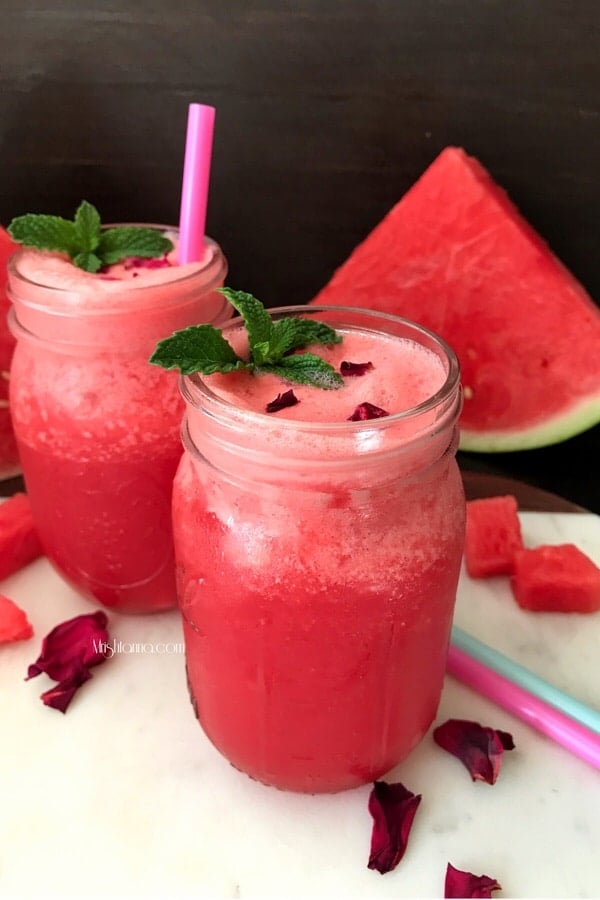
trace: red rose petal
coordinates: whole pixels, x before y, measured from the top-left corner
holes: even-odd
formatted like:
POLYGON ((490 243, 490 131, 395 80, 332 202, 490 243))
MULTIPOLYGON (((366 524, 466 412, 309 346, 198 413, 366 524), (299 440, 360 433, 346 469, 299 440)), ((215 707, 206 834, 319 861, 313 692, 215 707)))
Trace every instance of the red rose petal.
POLYGON ((360 363, 354 363, 346 361, 341 361, 340 370, 341 375, 346 377, 353 376, 363 376, 368 371, 374 368, 372 362, 360 363))
POLYGON ((444 898, 487 898, 491 898, 491 892, 497 890, 501 890, 501 886, 496 880, 485 875, 477 876, 469 872, 458 870, 448 863, 445 881, 444 898))
POLYGON ((494 729, 500 740, 502 744, 504 750, 511 750, 515 749, 515 746, 513 738, 511 734, 502 730, 494 729))
POLYGON ((399 783, 391 784, 381 781, 376 781, 370 794, 368 807, 374 821, 372 832, 370 853, 368 868, 376 870, 383 874, 395 869, 405 853, 414 817, 421 800, 421 795, 416 795, 399 783))
POLYGON ((89 670, 82 667, 74 671, 72 675, 60 682, 52 688, 44 692, 41 697, 44 704, 65 713, 78 688, 93 676, 89 670))
POLYGON ((58 625, 47 634, 43 641, 41 654, 35 662, 29 666, 27 680, 44 672, 57 682, 69 678, 78 667, 90 668, 104 661, 106 657, 99 645, 108 641, 107 622, 107 615, 102 610, 94 613, 77 616, 58 625))
POLYGON ((58 625, 47 634, 42 643, 42 651, 36 662, 29 666, 26 680, 36 677, 43 672, 59 684, 42 694, 42 699, 45 704, 65 712, 77 689, 91 677, 90 669, 106 660, 105 646, 108 640, 107 617, 103 610, 94 613, 77 616, 58 625))
POLYGON ((266 404, 266 412, 271 413, 276 412, 288 407, 294 406, 300 402, 298 398, 295 395, 292 389, 290 389, 282 393, 279 393, 275 399, 266 404))
POLYGON ((356 407, 352 415, 348 419, 348 421, 363 421, 388 416, 388 412, 368 402, 363 402, 356 407))
POLYGON ((512 737, 509 733, 482 726, 478 723, 466 720, 450 719, 433 731, 433 738, 438 745, 461 760, 469 771, 473 781, 480 780, 493 786, 499 774, 504 750, 513 750, 515 745, 512 737))

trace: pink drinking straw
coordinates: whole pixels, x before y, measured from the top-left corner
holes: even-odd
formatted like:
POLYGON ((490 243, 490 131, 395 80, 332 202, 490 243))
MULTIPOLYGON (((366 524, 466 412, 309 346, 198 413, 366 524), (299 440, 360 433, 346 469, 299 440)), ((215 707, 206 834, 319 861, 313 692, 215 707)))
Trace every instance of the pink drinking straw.
POLYGON ((600 770, 600 736, 550 705, 468 655, 454 646, 450 646, 447 665, 447 672, 484 696, 511 712, 533 727, 587 762, 600 770))
POLYGON ((181 264, 202 260, 204 254, 206 217, 213 139, 215 112, 214 107, 194 103, 189 105, 186 139, 180 214, 178 259, 181 264))

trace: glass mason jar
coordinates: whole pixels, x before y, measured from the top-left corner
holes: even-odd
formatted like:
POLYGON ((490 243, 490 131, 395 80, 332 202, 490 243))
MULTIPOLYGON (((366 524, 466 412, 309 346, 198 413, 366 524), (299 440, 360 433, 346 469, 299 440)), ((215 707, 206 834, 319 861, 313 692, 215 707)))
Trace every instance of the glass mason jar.
MULTIPOLYGON (((223 284, 228 266, 219 245, 208 240, 204 261, 180 267, 137 261, 142 277, 123 280, 107 275, 88 275, 60 261, 58 274, 53 272, 56 256, 20 249, 9 263, 9 297, 12 302, 11 327, 17 339, 10 376, 10 405, 27 490, 45 553, 61 574, 81 593, 123 613, 155 612, 176 604, 170 511, 172 482, 181 454, 180 427, 183 405, 173 376, 147 362, 158 340, 171 332, 205 320, 218 325, 229 317, 231 307, 215 289, 223 284)), ((176 228, 151 226, 176 237, 176 228)))
POLYGON ((7 266, 8 259, 18 247, 0 225, 0 481, 14 477, 21 472, 10 413, 8 396, 9 390, 9 372, 15 341, 8 327, 7 320, 7 315, 10 308, 10 303, 6 294, 7 266))
MULTIPOLYGON (((195 374, 180 379, 187 409, 183 430, 185 450, 174 482, 173 514, 179 602, 183 618, 189 688, 195 711, 207 736, 234 766, 270 786, 305 792, 333 792, 372 781, 391 769, 420 741, 436 715, 441 692, 464 538, 465 499, 455 456, 461 397, 458 363, 452 350, 434 334, 406 320, 362 310, 313 306, 271 310, 274 319, 289 315, 318 317, 344 333, 357 329, 370 335, 407 339, 434 352, 447 374, 442 388, 416 407, 375 420, 330 422, 296 421, 240 408, 208 387, 211 380, 195 374)), ((240 323, 238 318, 225 326, 223 335, 240 323)), ((322 391, 322 404, 328 404, 330 392, 322 391)))

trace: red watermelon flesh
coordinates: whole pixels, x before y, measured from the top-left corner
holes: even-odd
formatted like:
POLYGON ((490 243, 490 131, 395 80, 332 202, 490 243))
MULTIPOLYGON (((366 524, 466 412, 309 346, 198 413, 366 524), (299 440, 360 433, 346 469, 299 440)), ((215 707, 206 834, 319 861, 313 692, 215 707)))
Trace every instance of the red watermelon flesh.
POLYGON ((518 552, 515 558, 514 574, 511 580, 511 587, 516 600, 523 609, 539 612, 569 612, 590 613, 600 610, 600 570, 590 558, 572 544, 551 546, 540 546, 518 552))
POLYGON ((468 574, 474 578, 512 574, 516 552, 523 549, 517 501, 513 495, 505 495, 474 500, 467 502, 467 511, 465 545, 465 562, 468 574))
POLYGON ((17 249, 18 245, 12 242, 6 231, 0 225, 0 480, 16 475, 20 470, 16 445, 8 405, 8 377, 15 341, 7 326, 6 318, 10 305, 6 292, 7 274, 7 263, 10 256, 17 249))
POLYGON ((17 493, 0 504, 0 580, 6 578, 42 555, 43 551, 34 522, 29 499, 27 495, 22 493, 17 493))
POLYGON ((354 251, 312 302, 324 304, 358 306, 396 314, 415 321, 440 334, 452 346, 460 360, 465 399, 461 421, 462 449, 489 451, 517 450, 555 443, 600 422, 600 310, 527 222, 482 166, 460 148, 447 147, 410 190, 354 251))
POLYGON ((0 644, 29 639, 33 634, 33 628, 27 617, 26 613, 13 601, 7 597, 0 594, 0 644))

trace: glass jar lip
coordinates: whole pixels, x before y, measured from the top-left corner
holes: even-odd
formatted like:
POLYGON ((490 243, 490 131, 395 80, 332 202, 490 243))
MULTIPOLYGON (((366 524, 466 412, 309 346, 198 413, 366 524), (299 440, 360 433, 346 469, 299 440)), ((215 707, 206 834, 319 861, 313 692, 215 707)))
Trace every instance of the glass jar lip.
MULTIPOLYGON (((413 407, 380 418, 357 421, 320 421, 316 422, 278 418, 277 427, 299 432, 348 433, 370 431, 384 431, 396 423, 416 418, 443 405, 455 397, 460 402, 460 366, 456 354, 447 342, 433 331, 411 320, 387 313, 356 307, 311 304, 276 307, 268 310, 269 314, 278 316, 295 315, 310 313, 339 314, 340 320, 336 327, 353 327, 350 322, 344 325, 343 317, 365 317, 375 323, 406 328, 413 332, 415 340, 419 334, 437 347, 448 361, 448 372, 443 385, 430 397, 413 407)), ((183 396, 193 407, 198 408, 196 400, 202 398, 210 405, 210 410, 202 410, 210 414, 220 411, 246 423, 272 421, 272 415, 253 410, 243 409, 212 391, 199 374, 180 376, 180 385, 183 396)), ((223 332, 244 324, 241 316, 236 316, 220 327, 223 332)))
MULTIPOLYGON (((21 256, 30 248, 21 247, 14 252, 8 261, 9 289, 11 280, 16 284, 25 284, 55 297, 67 296, 77 293, 77 287, 63 287, 51 285, 29 277, 20 272, 18 267, 21 256)), ((219 271, 225 268, 226 264, 219 244, 206 235, 205 243, 210 252, 206 259, 198 261, 197 267, 184 274, 161 283, 180 288, 184 288, 201 274, 208 272, 220 262, 219 271)), ((128 312, 136 308, 136 298, 143 302, 143 297, 161 285, 154 283, 137 284, 130 281, 124 281, 125 289, 132 300, 127 306, 128 312)), ((107 291, 106 306, 102 308, 83 309, 79 306, 75 309, 70 304, 53 310, 54 315, 105 315, 111 312, 110 302, 111 292, 107 291)), ((107 223, 101 228, 122 227, 147 227, 158 231, 178 233, 179 229, 175 226, 156 223, 121 222, 117 223, 107 223)), ((20 300, 33 309, 46 310, 46 304, 20 300)), ((195 264, 187 263, 186 268, 195 264)), ((171 305, 167 301, 166 306, 171 305)), ((213 277, 217 278, 219 273, 213 277)))

